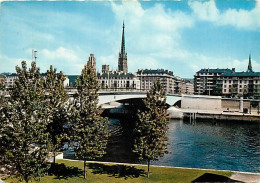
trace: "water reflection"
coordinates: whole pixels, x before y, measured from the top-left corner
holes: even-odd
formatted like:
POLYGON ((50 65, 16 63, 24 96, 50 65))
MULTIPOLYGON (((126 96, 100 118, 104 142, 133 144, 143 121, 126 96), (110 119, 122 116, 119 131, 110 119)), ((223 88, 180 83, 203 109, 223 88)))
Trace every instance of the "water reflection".
MULTIPOLYGON (((258 123, 221 122, 216 122, 198 121, 190 123, 179 120, 171 120, 169 123, 169 128, 168 132, 169 144, 168 149, 170 153, 161 158, 157 161, 151 162, 154 164, 168 166, 215 169, 228 170, 251 172, 256 172, 260 173, 260 124, 258 123)), ((133 121, 111 119, 110 128, 112 132, 112 136, 110 137, 107 151, 107 154, 100 160, 105 161, 137 163, 135 155, 131 151, 132 144, 131 137, 131 130, 133 121)))

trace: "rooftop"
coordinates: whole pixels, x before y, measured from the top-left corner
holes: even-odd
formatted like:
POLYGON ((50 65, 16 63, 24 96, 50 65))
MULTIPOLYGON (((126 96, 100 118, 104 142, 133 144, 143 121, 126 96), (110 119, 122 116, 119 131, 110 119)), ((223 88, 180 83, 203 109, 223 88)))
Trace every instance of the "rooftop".
POLYGON ((171 71, 166 70, 162 69, 155 69, 157 70, 148 69, 150 70, 146 69, 145 70, 141 69, 143 70, 139 70, 138 69, 137 74, 165 74, 172 75, 173 77, 173 72, 171 71))
POLYGON ((197 72, 200 73, 219 73, 232 72, 232 70, 227 68, 228 69, 220 69, 216 68, 218 69, 202 69, 199 71, 197 72))
MULTIPOLYGON (((18 74, 16 73, 4 73, 0 74, 0 75, 4 75, 5 77, 12 76, 18 76, 18 74)), ((46 73, 42 73, 39 75, 43 76, 46 76, 46 73)))
POLYGON ((231 76, 236 77, 251 77, 258 76, 258 77, 260 76, 260 72, 227 72, 223 74, 222 73, 221 77, 233 77, 231 76))
POLYGON ((126 78, 130 77, 131 78, 135 77, 135 75, 131 73, 116 72, 110 72, 106 73, 98 73, 97 76, 100 77, 111 77, 109 78, 113 77, 126 78))

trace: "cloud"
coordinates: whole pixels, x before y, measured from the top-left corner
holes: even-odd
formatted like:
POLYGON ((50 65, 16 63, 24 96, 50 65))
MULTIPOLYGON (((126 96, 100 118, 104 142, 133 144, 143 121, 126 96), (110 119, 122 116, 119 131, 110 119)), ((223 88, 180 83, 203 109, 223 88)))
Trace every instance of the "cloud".
MULTIPOLYGON (((118 56, 121 43, 121 28, 123 20, 125 21, 126 50, 128 55, 128 71, 135 72, 139 69, 155 69, 162 68, 172 70, 175 75, 183 77, 191 77, 194 73, 202 68, 218 68, 237 67, 237 70, 246 70, 247 64, 244 60, 238 57, 221 57, 222 53, 216 52, 214 56, 204 50, 214 49, 215 42, 207 48, 202 45, 196 43, 196 49, 187 47, 186 46, 192 38, 188 35, 203 36, 199 34, 197 30, 202 28, 195 26, 197 20, 206 21, 203 30, 213 23, 218 26, 230 25, 239 28, 247 30, 258 30, 260 26, 257 21, 259 16, 259 5, 251 10, 244 10, 228 9, 224 10, 218 9, 214 0, 206 1, 189 1, 188 3, 192 10, 179 8, 176 4, 166 3, 162 1, 147 3, 136 1, 115 1, 93 4, 85 3, 74 5, 77 9, 70 7, 63 7, 63 4, 52 6, 46 6, 40 3, 32 3, 32 7, 25 3, 14 3, 13 6, 7 6, 2 14, 0 23, 3 33, 1 37, 6 46, 1 48, 0 68, 2 72, 8 71, 23 60, 31 60, 31 48, 36 48, 39 52, 38 64, 42 71, 46 71, 51 64, 58 70, 62 70, 66 74, 79 74, 87 60, 90 53, 94 53, 97 61, 97 70, 101 71, 101 64, 109 64, 111 69, 117 70, 118 56), (99 8, 104 8, 100 14, 91 14, 90 7, 93 12, 99 8), (200 50, 205 53, 201 55, 200 50)), ((260 70, 257 62, 253 60, 253 67, 255 71, 260 70)), ((209 30, 209 35, 214 31, 219 31, 216 26, 213 30, 209 30)), ((248 31, 244 31, 242 36, 249 36, 248 31)), ((246 47, 243 45, 235 45, 243 48, 246 47)))
POLYGON ((194 15, 200 20, 213 22, 216 25, 221 26, 230 25, 237 28, 241 29, 250 30, 254 30, 259 31, 260 29, 260 3, 256 1, 256 6, 252 10, 236 9, 232 9, 230 8, 226 10, 222 11, 220 11, 217 7, 215 3, 215 0, 211 0, 209 1, 204 2, 196 1, 189 1, 188 4, 192 10, 194 15))
POLYGON ((129 70, 134 70, 136 73, 137 69, 136 66, 138 66, 138 69, 155 69, 162 68, 163 66, 158 59, 152 56, 148 55, 137 55, 139 56, 133 55, 135 56, 128 57, 131 62, 131 64, 128 64, 129 70))
MULTIPOLYGON (((45 72, 49 69, 50 65, 54 65, 52 66, 58 70, 56 71, 62 71, 66 74, 80 74, 80 73, 84 66, 87 62, 87 60, 79 57, 76 51, 62 47, 58 47, 60 48, 53 50, 46 49, 38 50, 37 49, 38 53, 37 55, 38 57, 36 61, 37 65, 40 69, 41 72, 45 72)), ((0 69, 1 67, 0 73, 5 72, 16 72, 15 70, 15 66, 19 66, 21 65, 21 61, 26 60, 29 64, 33 59, 28 56, 31 55, 32 50, 28 48, 25 52, 28 57, 20 58, 15 58, 9 57, 2 55, 0 55, 0 69)))
POLYGON ((207 2, 193 1, 189 1, 188 4, 190 6, 194 13, 199 19, 209 21, 217 21, 219 16, 219 10, 217 8, 214 0, 211 0, 207 2))
MULTIPOLYGON (((233 61, 236 59, 226 56, 206 55, 201 53, 183 48, 182 43, 183 29, 192 29, 197 19, 205 21, 213 22, 220 26, 220 20, 225 19, 225 21, 222 21, 222 25, 227 24, 239 27, 247 27, 242 24, 242 20, 237 20, 232 22, 232 11, 235 15, 237 13, 241 16, 243 16, 243 11, 250 16, 249 20, 255 21, 251 16, 257 11, 256 8, 250 11, 229 9, 223 12, 217 8, 214 0, 211 0, 206 2, 196 1, 187 2, 193 11, 193 14, 189 14, 177 10, 175 11, 169 9, 163 5, 158 3, 148 8, 143 8, 138 1, 125 2, 119 3, 115 2, 111 2, 112 9, 119 24, 124 19, 126 27, 125 31, 126 39, 126 49, 132 51, 128 53, 128 70, 134 72, 138 69, 156 69, 160 68, 172 70, 175 75, 183 77, 190 77, 202 68, 228 68, 237 67, 237 70, 245 71, 247 67, 247 63, 241 64, 237 64, 233 61), (194 19, 194 14, 196 15, 194 19), (231 16, 227 18, 226 16, 231 16)), ((255 64, 255 70, 259 70, 258 65, 260 64, 255 64)), ((117 64, 117 62, 109 62, 113 65, 117 64)), ((117 61, 117 57, 112 58, 117 61)))
MULTIPOLYGON (((246 71, 248 66, 248 59, 238 60, 236 59, 232 61, 228 64, 229 68, 236 68, 236 71, 239 72, 246 71)), ((258 72, 260 71, 260 63, 254 60, 251 60, 251 64, 252 64, 253 71, 258 72)))
POLYGON ((49 70, 49 66, 52 65, 59 71, 65 71, 65 74, 80 74, 80 73, 87 61, 80 58, 77 53, 73 50, 67 48, 61 47, 60 47, 55 50, 51 50, 45 49, 39 50, 39 58, 37 62, 37 64, 41 69, 42 72, 45 72, 48 68, 49 70))
POLYGON ((112 70, 116 70, 117 68, 117 63, 118 65, 117 61, 118 57, 116 57, 116 54, 111 54, 109 55, 108 55, 96 57, 97 66, 95 67, 97 67, 97 71, 99 71, 100 72, 102 68, 102 65, 109 65, 110 68, 108 69, 112 70))
POLYGON ((11 58, 4 55, 0 55, 0 73, 9 72, 13 73, 16 72, 15 69, 16 66, 19 65, 17 66, 21 65, 21 61, 25 60, 21 58, 11 58))
POLYGON ((178 46, 181 41, 181 31, 184 29, 191 28, 194 24, 193 18, 192 18, 187 14, 183 12, 179 11, 173 11, 161 4, 156 3, 152 6, 148 8, 143 8, 140 2, 136 1, 124 1, 119 3, 117 2, 111 2, 111 6, 119 25, 124 20, 125 24, 126 50, 131 50, 131 52, 128 52, 128 67, 130 71, 134 72, 138 69, 145 68, 151 69, 155 69, 160 68, 164 66, 162 63, 167 61, 168 59, 172 59, 172 53, 178 46))

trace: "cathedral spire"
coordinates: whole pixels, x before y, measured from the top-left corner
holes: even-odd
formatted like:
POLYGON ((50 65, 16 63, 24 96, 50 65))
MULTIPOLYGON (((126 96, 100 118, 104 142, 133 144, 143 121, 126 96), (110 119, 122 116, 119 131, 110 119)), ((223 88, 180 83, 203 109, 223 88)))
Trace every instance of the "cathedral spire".
POLYGON ((249 60, 247 72, 253 72, 251 62, 251 53, 249 56, 249 60))
POLYGON ((121 49, 121 54, 124 54, 125 52, 125 42, 124 31, 125 25, 124 24, 124 20, 123 22, 123 26, 122 29, 123 27, 122 36, 121 49))
POLYGON ((124 71, 122 72, 127 73, 127 54, 125 50, 125 37, 124 33, 125 25, 123 20, 123 25, 122 29, 123 27, 122 34, 121 49, 121 50, 119 54, 118 63, 118 71, 121 71, 119 72, 124 71))

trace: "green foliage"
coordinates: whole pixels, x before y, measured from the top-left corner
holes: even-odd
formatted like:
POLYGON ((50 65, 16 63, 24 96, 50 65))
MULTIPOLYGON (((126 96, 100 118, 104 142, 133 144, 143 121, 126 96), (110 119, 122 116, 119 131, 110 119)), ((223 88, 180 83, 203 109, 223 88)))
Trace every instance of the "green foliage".
MULTIPOLYGON (((0 92, 4 91, 5 89, 5 78, 0 76, 0 92)), ((3 93, 0 93, 0 97, 2 94, 3 93)))
POLYGON ((44 80, 41 76, 35 62, 31 62, 31 67, 28 71, 25 60, 22 63, 22 68, 17 66, 16 69, 18 77, 10 93, 10 99, 8 103, 7 109, 4 113, 4 120, 1 124, 0 129, 1 134, 0 135, 1 146, 5 148, 5 150, 2 155, 4 159, 5 164, 15 172, 19 177, 27 182, 31 179, 42 175, 47 167, 45 166, 48 156, 49 147, 48 146, 48 135, 46 132, 46 128, 50 118, 48 107, 48 102, 46 99, 44 91, 44 80))
MULTIPOLYGON (((3 130, 6 123, 6 117, 8 109, 8 100, 5 96, 5 83, 4 78, 0 78, 0 137, 1 135, 3 130)), ((6 150, 4 144, 6 143, 2 142, 0 144, 0 165, 3 164, 4 164, 4 156, 2 156, 5 152, 6 150)), ((1 136, 0 139, 1 141, 1 136)))
POLYGON ((68 105, 68 95, 64 87, 64 82, 66 78, 66 77, 62 72, 58 73, 56 73, 56 69, 54 69, 51 65, 49 70, 46 73, 45 87, 46 93, 47 99, 48 97, 49 104, 48 106, 51 113, 50 120, 47 126, 47 132, 49 133, 49 137, 51 141, 51 151, 53 152, 54 158, 54 164, 55 162, 55 158, 56 152, 60 151, 62 148, 67 138, 67 134, 68 132, 64 126, 68 121, 68 111, 67 113, 68 105))
POLYGON ((107 140, 109 135, 108 126, 108 119, 101 117, 99 113, 98 102, 98 82, 97 78, 96 73, 90 64, 91 63, 87 63, 82 71, 81 75, 77 78, 76 83, 78 94, 74 101, 74 106, 72 114, 73 134, 73 139, 75 155, 79 158, 85 160, 90 159, 94 159, 98 157, 102 157, 105 153, 105 149, 107 144, 107 140))
POLYGON ((0 110, 1 110, 7 100, 5 97, 6 88, 5 87, 5 79, 1 77, 0 78, 0 110))
POLYGON ((158 158, 163 156, 167 151, 167 138, 166 134, 168 129, 167 115, 166 110, 167 110, 166 101, 166 92, 163 90, 159 80, 157 80, 154 84, 150 91, 147 93, 147 97, 144 101, 146 109, 143 111, 138 113, 138 119, 136 127, 134 131, 135 136, 134 143, 134 147, 133 151, 138 155, 140 160, 147 160, 148 164, 148 178, 149 176, 149 166, 151 160, 158 160, 158 158))

